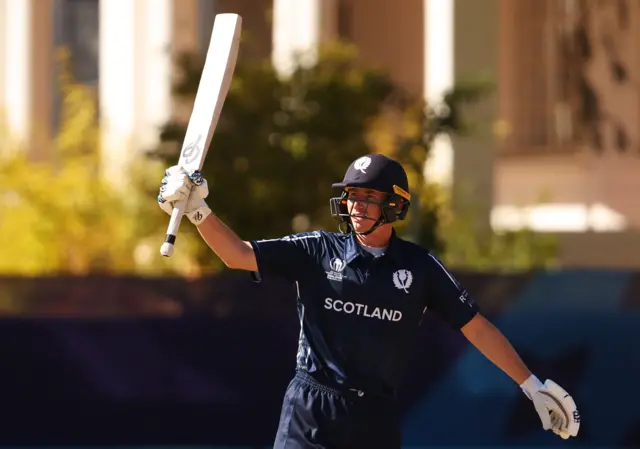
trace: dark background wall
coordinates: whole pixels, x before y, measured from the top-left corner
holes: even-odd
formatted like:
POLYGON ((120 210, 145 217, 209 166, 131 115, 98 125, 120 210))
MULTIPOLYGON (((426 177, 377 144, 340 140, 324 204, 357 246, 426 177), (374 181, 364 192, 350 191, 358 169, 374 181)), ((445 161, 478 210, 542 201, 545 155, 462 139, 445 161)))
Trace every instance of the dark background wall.
MULTIPOLYGON (((254 284, 242 275, 189 282, 179 279, 98 278, 0 279, 0 303, 18 305, 23 309, 0 320, 0 352, 1 444, 56 444, 243 445, 247 447, 267 447, 273 441, 283 392, 292 375, 298 331, 292 286, 276 283, 254 284)), ((477 297, 486 314, 503 330, 540 378, 552 378, 572 393, 582 412, 581 435, 568 443, 542 430, 532 406, 516 386, 466 342, 462 336, 430 317, 424 321, 413 361, 401 393, 406 447, 434 446, 559 446, 640 447, 639 381, 640 377, 640 315, 638 305, 639 273, 566 270, 562 272, 505 276, 458 273, 460 279, 477 297)))

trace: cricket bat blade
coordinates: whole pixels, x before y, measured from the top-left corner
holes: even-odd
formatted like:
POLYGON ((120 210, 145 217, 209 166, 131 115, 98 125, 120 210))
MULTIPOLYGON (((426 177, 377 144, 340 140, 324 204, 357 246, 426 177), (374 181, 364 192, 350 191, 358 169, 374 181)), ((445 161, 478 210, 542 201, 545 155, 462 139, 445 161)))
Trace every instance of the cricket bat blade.
MULTIPOLYGON (((213 134, 218 123, 224 102, 230 88, 239 49, 242 18, 237 14, 226 13, 216 15, 204 66, 195 99, 193 110, 190 117, 178 164, 190 175, 196 170, 201 170, 209 148, 213 134)), ((173 253, 179 226, 185 211, 188 197, 183 200, 175 203, 167 229, 165 241, 162 245, 160 251, 163 256, 170 257, 173 253)))

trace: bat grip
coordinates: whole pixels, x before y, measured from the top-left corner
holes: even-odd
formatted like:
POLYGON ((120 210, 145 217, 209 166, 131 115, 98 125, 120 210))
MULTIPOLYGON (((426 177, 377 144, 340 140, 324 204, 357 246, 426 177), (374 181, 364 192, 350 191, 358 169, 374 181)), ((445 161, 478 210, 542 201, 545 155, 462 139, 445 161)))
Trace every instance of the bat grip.
POLYGON ((185 208, 187 203, 187 199, 175 203, 167 229, 165 241, 161 247, 160 252, 164 257, 169 257, 173 254, 175 242, 182 217, 183 217, 185 208))

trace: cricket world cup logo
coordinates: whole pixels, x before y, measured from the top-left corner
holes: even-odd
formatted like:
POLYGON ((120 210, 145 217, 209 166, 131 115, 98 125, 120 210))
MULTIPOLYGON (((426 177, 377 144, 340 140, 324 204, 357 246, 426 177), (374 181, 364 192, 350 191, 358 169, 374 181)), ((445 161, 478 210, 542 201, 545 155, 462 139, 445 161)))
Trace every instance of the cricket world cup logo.
POLYGON ((184 163, 187 165, 191 164, 196 161, 200 154, 202 150, 200 143, 201 139, 202 139, 202 135, 198 135, 195 141, 189 144, 183 149, 182 154, 182 158, 184 159, 184 163))
POLYGON ((346 262, 339 258, 335 258, 330 261, 329 265, 330 271, 326 272, 328 279, 341 282, 344 277, 343 272, 346 267, 346 262))
POLYGON ((345 266, 346 266, 344 261, 338 258, 334 258, 330 263, 330 267, 333 271, 340 272, 344 270, 345 266))

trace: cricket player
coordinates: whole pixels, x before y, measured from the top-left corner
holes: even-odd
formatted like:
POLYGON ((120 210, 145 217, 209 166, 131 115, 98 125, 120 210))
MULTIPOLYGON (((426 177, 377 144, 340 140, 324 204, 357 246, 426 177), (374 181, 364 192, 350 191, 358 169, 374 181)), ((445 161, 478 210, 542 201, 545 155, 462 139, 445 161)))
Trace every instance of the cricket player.
POLYGON ((578 434, 580 416, 571 395, 551 380, 542 383, 527 367, 501 332, 482 316, 473 298, 438 259, 425 248, 402 239, 394 232, 393 223, 406 217, 411 200, 406 172, 397 161, 380 154, 369 154, 351 162, 342 182, 333 185, 336 194, 330 200, 331 215, 339 222, 339 232, 316 231, 289 235, 278 239, 243 241, 214 214, 205 202, 208 192, 207 183, 200 172, 186 173, 177 165, 166 170, 158 198, 159 206, 170 215, 175 201, 188 197, 185 215, 196 225, 203 239, 229 268, 248 271, 258 278, 277 275, 297 285, 297 305, 301 328, 295 375, 286 390, 274 447, 278 449, 383 449, 400 449, 401 435, 396 396, 417 330, 427 310, 461 332, 479 351, 511 378, 531 401, 541 420, 543 429, 552 431, 565 439, 578 434))

